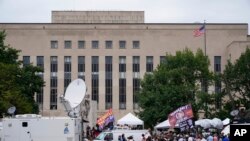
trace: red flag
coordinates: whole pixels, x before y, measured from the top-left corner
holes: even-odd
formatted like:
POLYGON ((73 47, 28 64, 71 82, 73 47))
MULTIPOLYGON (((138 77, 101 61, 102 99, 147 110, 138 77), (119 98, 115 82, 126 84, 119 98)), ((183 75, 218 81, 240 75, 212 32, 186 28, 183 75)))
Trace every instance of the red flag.
POLYGON ((194 30, 194 37, 198 37, 205 33, 205 24, 204 24, 199 28, 194 30))

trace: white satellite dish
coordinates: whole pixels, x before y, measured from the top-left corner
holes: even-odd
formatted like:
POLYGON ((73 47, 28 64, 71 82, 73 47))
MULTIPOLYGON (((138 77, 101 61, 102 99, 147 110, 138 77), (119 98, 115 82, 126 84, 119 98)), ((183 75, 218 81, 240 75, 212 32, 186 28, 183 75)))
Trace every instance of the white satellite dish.
POLYGON ((230 112, 230 115, 233 116, 237 116, 239 112, 239 110, 234 110, 230 112))
POLYGON ((85 96, 86 92, 86 87, 85 82, 81 79, 77 79, 73 81, 72 81, 67 88, 65 94, 64 99, 69 102, 70 105, 72 109, 73 109, 79 105, 81 103, 85 96))
POLYGON ((17 107, 13 106, 9 108, 7 112, 10 114, 14 114, 16 110, 16 108, 17 107))

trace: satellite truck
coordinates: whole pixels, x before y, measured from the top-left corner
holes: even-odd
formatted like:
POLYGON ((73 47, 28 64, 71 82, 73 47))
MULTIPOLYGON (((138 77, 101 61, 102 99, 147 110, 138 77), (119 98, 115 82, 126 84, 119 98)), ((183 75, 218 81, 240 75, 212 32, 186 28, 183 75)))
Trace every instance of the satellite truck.
POLYGON ((65 92, 65 96, 60 98, 65 108, 68 113, 68 117, 43 117, 40 115, 33 114, 15 115, 14 117, 15 107, 9 108, 8 113, 13 115, 8 118, 3 118, 2 123, 2 137, 0 137, 0 141, 82 141, 82 119, 80 116, 80 105, 86 93, 86 87, 85 82, 81 79, 76 79, 70 83, 65 92))

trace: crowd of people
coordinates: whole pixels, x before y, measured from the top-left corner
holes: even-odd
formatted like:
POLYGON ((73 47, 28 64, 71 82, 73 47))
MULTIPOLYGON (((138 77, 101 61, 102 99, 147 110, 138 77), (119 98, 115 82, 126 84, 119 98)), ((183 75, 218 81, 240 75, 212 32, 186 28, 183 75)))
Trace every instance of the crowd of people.
MULTIPOLYGON (((204 133, 206 132, 200 133, 177 133, 172 131, 168 131, 166 132, 162 132, 159 134, 154 134, 151 138, 150 136, 150 141, 229 141, 229 135, 227 135, 223 133, 219 134, 215 132, 216 133, 209 132, 211 133, 204 133)), ((146 141, 148 140, 143 140, 142 138, 142 141, 146 141)))
MULTIPOLYGON (((151 129, 148 129, 148 133, 150 134, 142 134, 141 137, 141 141, 229 141, 229 135, 227 134, 216 132, 202 131, 204 132, 184 132, 186 133, 175 131, 177 130, 172 130, 156 132, 151 131, 151 129)), ((87 139, 91 141, 101 133, 101 131, 98 127, 98 126, 91 128, 88 126, 87 125, 86 131, 86 135, 87 139)), ((117 140, 120 141, 135 141, 133 138, 133 136, 129 136, 127 137, 123 134, 121 134, 118 138, 117 140)))
POLYGON ((97 124, 96 126, 91 128, 92 127, 88 126, 86 128, 86 137, 88 140, 92 140, 98 136, 102 131, 97 124))

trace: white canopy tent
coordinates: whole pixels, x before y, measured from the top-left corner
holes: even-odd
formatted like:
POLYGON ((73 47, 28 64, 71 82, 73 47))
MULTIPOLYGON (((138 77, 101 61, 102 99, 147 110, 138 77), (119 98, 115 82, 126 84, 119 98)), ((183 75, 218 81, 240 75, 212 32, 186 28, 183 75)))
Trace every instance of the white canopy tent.
MULTIPOLYGON (((170 128, 171 126, 169 122, 169 120, 166 120, 158 124, 154 127, 155 129, 166 128, 170 128)), ((175 128, 179 128, 179 125, 177 124, 176 123, 175 128)))
POLYGON ((144 121, 143 121, 132 114, 130 113, 129 113, 117 121, 117 124, 123 125, 127 124, 128 125, 144 125, 144 121))
POLYGON ((230 134, 230 125, 228 125, 221 131, 222 134, 223 132, 225 136, 226 135, 230 134))

